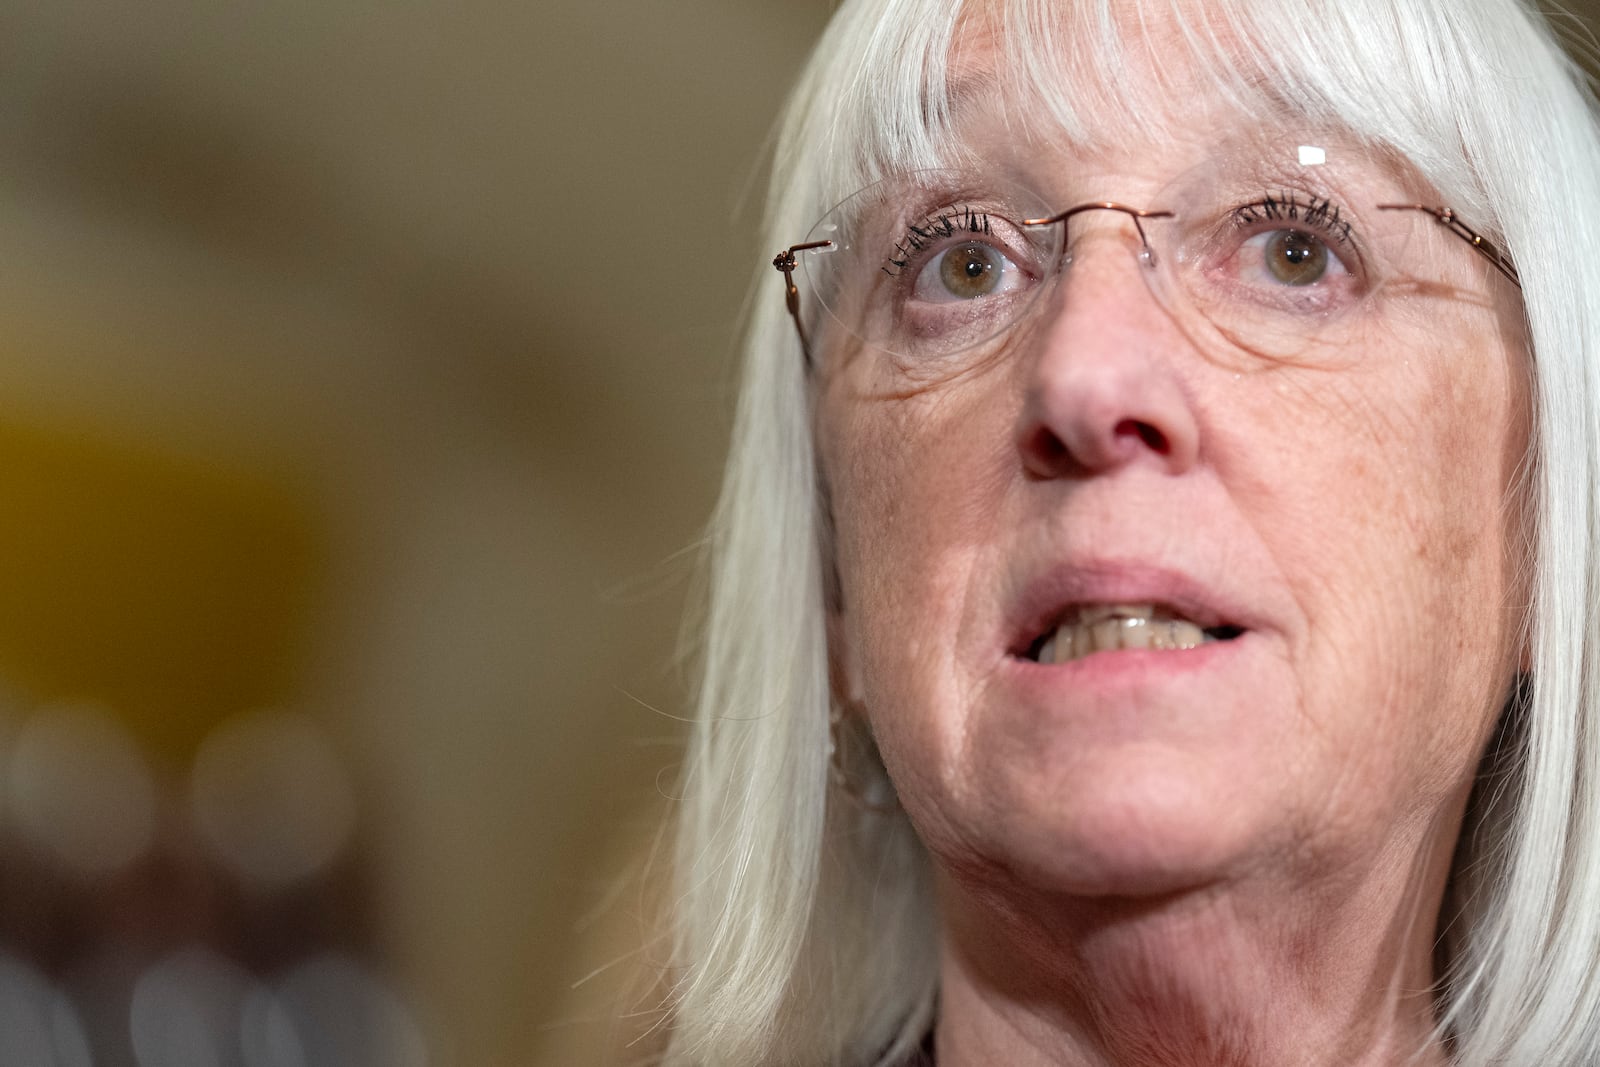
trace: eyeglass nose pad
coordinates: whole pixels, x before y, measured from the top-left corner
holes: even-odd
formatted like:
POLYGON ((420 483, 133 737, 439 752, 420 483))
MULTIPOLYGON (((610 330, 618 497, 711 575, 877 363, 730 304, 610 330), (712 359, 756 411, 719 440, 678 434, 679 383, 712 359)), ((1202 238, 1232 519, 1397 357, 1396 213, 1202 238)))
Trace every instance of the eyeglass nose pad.
MULTIPOLYGON (((1141 233, 1139 246, 1135 254, 1137 259, 1142 266, 1151 269, 1158 267, 1159 263, 1156 251, 1141 233)), ((1073 264, 1075 257, 1072 244, 1070 244, 1063 248, 1059 261, 1060 268, 1064 270, 1073 264)))

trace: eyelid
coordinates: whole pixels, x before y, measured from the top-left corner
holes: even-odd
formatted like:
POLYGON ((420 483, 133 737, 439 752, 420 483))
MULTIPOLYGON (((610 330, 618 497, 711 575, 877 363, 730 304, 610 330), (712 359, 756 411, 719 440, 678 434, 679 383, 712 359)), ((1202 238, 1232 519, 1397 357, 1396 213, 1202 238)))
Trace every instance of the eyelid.
POLYGON ((944 246, 944 242, 979 236, 992 236, 993 219, 990 213, 966 206, 960 207, 951 206, 919 217, 921 221, 907 223, 903 234, 889 257, 885 270, 892 274, 908 269, 913 262, 925 262, 944 246))
POLYGON ((1020 265, 1019 251, 1027 246, 1026 230, 1008 216, 1025 217, 1021 212, 998 206, 981 206, 983 201, 975 199, 970 201, 955 201, 933 210, 910 213, 908 217, 913 220, 900 227, 902 234, 882 262, 883 272, 896 277, 928 261, 945 248, 962 240, 976 238, 993 245, 1020 265), (966 226, 955 226, 947 232, 938 232, 945 221, 951 219, 966 222, 966 226), (974 219, 979 229, 971 229, 974 219), (924 230, 935 230, 930 237, 924 230))
POLYGON ((1283 182, 1256 186, 1274 191, 1229 196, 1212 209, 1209 220, 1190 229, 1184 241, 1189 250, 1184 259, 1210 261, 1225 247, 1240 247, 1257 234, 1294 229, 1322 238, 1350 276, 1369 277, 1373 267, 1363 227, 1347 206, 1347 202, 1320 183, 1293 185, 1283 182), (1283 207, 1270 211, 1263 206, 1270 202, 1283 205, 1292 200, 1294 217, 1283 207))

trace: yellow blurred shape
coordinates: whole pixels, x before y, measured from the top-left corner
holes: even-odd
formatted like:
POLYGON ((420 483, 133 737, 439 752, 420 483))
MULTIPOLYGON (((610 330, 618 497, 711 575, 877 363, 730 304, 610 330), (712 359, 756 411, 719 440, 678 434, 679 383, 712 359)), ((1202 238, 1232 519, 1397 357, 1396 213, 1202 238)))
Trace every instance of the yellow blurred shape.
POLYGON ((303 662, 319 562, 316 513, 303 496, 273 479, 90 434, 0 422, 0 678, 37 700, 104 701, 151 750, 187 759, 212 724, 229 714, 292 697, 303 662))

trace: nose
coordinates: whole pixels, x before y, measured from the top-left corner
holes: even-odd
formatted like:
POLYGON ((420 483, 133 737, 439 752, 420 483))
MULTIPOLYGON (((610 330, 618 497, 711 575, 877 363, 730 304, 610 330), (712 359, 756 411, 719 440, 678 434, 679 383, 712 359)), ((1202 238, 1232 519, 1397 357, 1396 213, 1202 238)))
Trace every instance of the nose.
POLYGON ((1197 461, 1200 444, 1198 422, 1189 387, 1179 373, 1189 342, 1140 275, 1153 269, 1141 253, 1145 250, 1138 234, 1126 223, 1075 235, 1071 257, 1058 282, 1025 364, 1024 396, 1016 443, 1025 470, 1041 479, 1108 473, 1131 464, 1150 463, 1173 475, 1184 472, 1197 461))

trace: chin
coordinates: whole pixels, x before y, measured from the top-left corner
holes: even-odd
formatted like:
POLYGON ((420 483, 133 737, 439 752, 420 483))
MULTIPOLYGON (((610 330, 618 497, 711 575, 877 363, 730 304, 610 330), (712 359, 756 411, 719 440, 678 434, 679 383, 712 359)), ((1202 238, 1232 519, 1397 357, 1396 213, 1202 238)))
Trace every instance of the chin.
MULTIPOLYGON (((981 824, 960 836, 967 841, 985 841, 985 855, 956 859, 958 868, 973 863, 988 870, 984 880, 1005 879, 1034 892, 1089 897, 1152 897, 1202 889, 1240 877, 1265 853, 1280 851, 1291 836, 1280 820, 1289 806, 1283 798, 1245 796, 1237 766, 1205 767, 1170 756, 1125 753, 1126 759, 1103 759, 1047 782, 1029 784, 1012 778, 998 791, 1005 799, 988 807, 981 824)), ((929 841, 937 854, 939 842, 929 841)))

